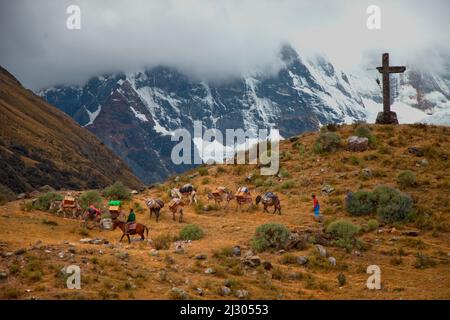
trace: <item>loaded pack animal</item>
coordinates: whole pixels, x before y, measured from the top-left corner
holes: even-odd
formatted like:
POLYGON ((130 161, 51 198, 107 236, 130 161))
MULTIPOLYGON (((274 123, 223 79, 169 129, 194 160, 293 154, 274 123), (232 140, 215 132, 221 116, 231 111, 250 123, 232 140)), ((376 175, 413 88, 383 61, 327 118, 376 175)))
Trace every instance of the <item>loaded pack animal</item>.
POLYGON ((271 213, 275 214, 276 210, 281 216, 281 203, 277 195, 272 192, 266 192, 266 193, 262 195, 263 196, 259 195, 256 197, 256 205, 258 205, 261 201, 264 207, 264 212, 269 212, 266 208, 273 206, 275 210, 271 213))
POLYGON ((191 184, 187 184, 179 188, 175 188, 171 190, 171 197, 173 198, 177 198, 182 199, 183 196, 187 196, 189 198, 189 202, 190 206, 193 203, 197 203, 196 190, 196 188, 191 184))
POLYGON ((152 214, 154 213, 156 218, 156 222, 158 222, 159 221, 160 211, 164 206, 164 202, 160 199, 155 199, 149 198, 151 199, 146 199, 145 202, 149 210, 150 215, 150 219, 152 218, 152 214))
POLYGON ((207 193, 208 200, 214 200, 215 203, 220 205, 222 202, 226 202, 225 208, 227 208, 229 203, 233 198, 234 200, 234 196, 231 191, 230 191, 225 187, 221 186, 216 188, 216 190, 207 193))
POLYGON ((89 222, 93 222, 95 226, 91 228, 97 227, 101 230, 102 230, 101 221, 101 215, 102 215, 101 211, 91 206, 86 209, 83 213, 81 217, 82 223, 83 228, 88 228, 88 224, 89 222))
POLYGON ((115 230, 118 226, 120 230, 121 229, 122 233, 123 233, 119 241, 120 243, 125 236, 126 236, 128 240, 128 243, 131 243, 130 235, 134 235, 137 234, 141 236, 141 240, 145 240, 144 232, 147 237, 148 237, 149 228, 145 225, 140 223, 136 223, 136 227, 132 229, 127 228, 127 223, 119 219, 114 219, 113 222, 112 230, 115 230))
POLYGON ((239 210, 242 211, 242 205, 244 204, 248 204, 248 208, 247 211, 250 210, 251 207, 253 203, 252 198, 250 192, 248 188, 244 186, 240 187, 239 187, 235 195, 234 196, 236 199, 239 210))
POLYGON ((184 204, 182 200, 179 198, 174 198, 169 202, 168 206, 173 216, 173 220, 176 221, 176 215, 178 212, 179 216, 179 222, 181 223, 183 220, 183 208, 184 204))
POLYGON ((70 193, 65 196, 63 200, 55 200, 51 202, 49 210, 52 212, 56 212, 56 215, 60 216, 62 215, 66 219, 66 215, 70 217, 75 219, 82 215, 83 211, 78 198, 73 196, 70 193))

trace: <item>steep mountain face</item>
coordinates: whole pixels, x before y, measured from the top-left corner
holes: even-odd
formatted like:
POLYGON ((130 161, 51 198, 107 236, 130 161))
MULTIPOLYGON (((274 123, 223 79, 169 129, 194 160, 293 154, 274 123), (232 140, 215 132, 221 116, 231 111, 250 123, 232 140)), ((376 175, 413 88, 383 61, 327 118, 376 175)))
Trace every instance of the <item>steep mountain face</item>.
POLYGON ((257 129, 270 128, 278 128, 282 137, 295 135, 308 130, 317 130, 321 124, 333 122, 350 122, 354 120, 363 120, 366 114, 362 100, 350 83, 347 76, 320 56, 313 61, 302 60, 292 47, 284 46, 280 52, 280 58, 285 65, 276 75, 268 77, 260 75, 254 75, 224 83, 216 84, 193 80, 170 67, 158 67, 133 73, 107 75, 91 79, 83 86, 59 86, 42 90, 39 95, 71 116, 79 123, 93 132, 126 161, 140 178, 147 182, 160 180, 171 173, 185 170, 188 166, 174 166, 170 160, 170 151, 175 142, 170 141, 170 133, 179 128, 184 128, 192 132, 194 121, 202 121, 204 128, 216 128, 225 133, 225 129, 236 129, 241 128, 255 133, 257 129))
POLYGON ((139 188, 143 185, 133 174, 124 162, 110 150, 93 134, 87 130, 82 128, 66 114, 47 103, 30 91, 25 89, 15 78, 4 69, 0 68, 0 183, 16 193, 30 191, 44 185, 48 185, 57 189, 75 189, 98 188, 106 186, 118 180, 133 188, 139 188))
MULTIPOLYGON (((78 123, 92 131, 107 145, 123 158, 140 178, 147 183, 164 179, 170 174, 186 170, 190 165, 175 166, 170 159, 170 152, 176 142, 170 141, 171 132, 182 127, 192 132, 194 121, 202 121, 204 129, 217 127, 224 135, 227 129, 243 129, 255 133, 257 129, 278 128, 282 137, 288 137, 307 131, 317 130, 322 124, 364 121, 374 122, 377 113, 382 110, 381 88, 375 82, 377 76, 368 71, 347 75, 321 56, 310 59, 302 59, 292 47, 285 45, 280 51, 280 60, 285 65, 277 74, 272 76, 252 75, 217 84, 194 80, 172 68, 163 66, 125 74, 111 74, 92 78, 84 86, 59 86, 39 91, 42 97, 74 118, 78 123)), ((405 74, 392 76, 393 110, 397 112, 401 123, 421 121, 435 122, 450 121, 449 84, 448 79, 429 73, 408 70, 405 74)))

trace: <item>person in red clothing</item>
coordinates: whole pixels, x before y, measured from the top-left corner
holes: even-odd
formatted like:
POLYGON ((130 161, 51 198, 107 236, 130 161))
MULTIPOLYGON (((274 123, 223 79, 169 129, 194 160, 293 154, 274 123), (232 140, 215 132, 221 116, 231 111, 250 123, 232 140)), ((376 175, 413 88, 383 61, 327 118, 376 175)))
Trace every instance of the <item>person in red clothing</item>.
POLYGON ((90 206, 88 208, 89 215, 92 217, 94 217, 100 214, 101 214, 100 210, 96 208, 93 204, 90 204, 90 206))
POLYGON ((320 205, 318 200, 315 194, 312 195, 313 202, 314 216, 316 219, 319 218, 320 214, 320 205))

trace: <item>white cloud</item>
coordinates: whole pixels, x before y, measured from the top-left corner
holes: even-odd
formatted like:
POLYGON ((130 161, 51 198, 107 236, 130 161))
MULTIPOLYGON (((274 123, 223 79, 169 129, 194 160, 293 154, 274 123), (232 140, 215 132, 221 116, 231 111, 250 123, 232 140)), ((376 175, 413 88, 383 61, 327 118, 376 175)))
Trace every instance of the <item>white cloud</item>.
POLYGON ((392 52, 393 63, 405 63, 404 59, 414 57, 409 64, 418 62, 439 69, 444 61, 423 59, 423 50, 431 48, 449 53, 448 38, 449 23, 445 14, 449 12, 450 6, 447 0, 437 1, 426 4, 420 1, 384 1, 350 0, 346 1, 232 0, 140 0, 126 1, 114 0, 42 1, 24 0, 11 1, 0 0, 0 39, 2 46, 0 53, 0 64, 7 68, 28 86, 34 89, 58 83, 84 82, 90 76, 109 71, 132 71, 141 67, 165 64, 177 67, 187 74, 208 80, 221 80, 260 70, 270 73, 279 69, 278 52, 280 42, 290 42, 303 54, 323 52, 339 67, 347 69, 371 56, 368 52, 375 52, 377 61, 382 50, 392 52), (366 27, 366 7, 371 4, 379 5, 382 10, 382 30, 370 32, 366 27), (82 29, 76 32, 66 29, 66 9, 71 3, 81 6, 82 20, 82 29))

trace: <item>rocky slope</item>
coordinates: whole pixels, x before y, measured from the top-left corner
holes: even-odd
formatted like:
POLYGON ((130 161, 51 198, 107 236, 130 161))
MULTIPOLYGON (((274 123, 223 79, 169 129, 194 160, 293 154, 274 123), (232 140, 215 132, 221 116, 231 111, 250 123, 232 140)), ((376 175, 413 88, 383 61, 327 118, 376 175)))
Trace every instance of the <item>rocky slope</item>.
POLYGON ((48 185, 57 189, 65 188, 74 189, 99 188, 120 180, 131 187, 138 189, 142 183, 134 176, 125 163, 110 150, 93 134, 79 126, 75 121, 61 111, 47 103, 30 91, 25 89, 15 78, 4 69, 0 67, 0 183, 16 193, 30 191, 44 185, 48 185))

